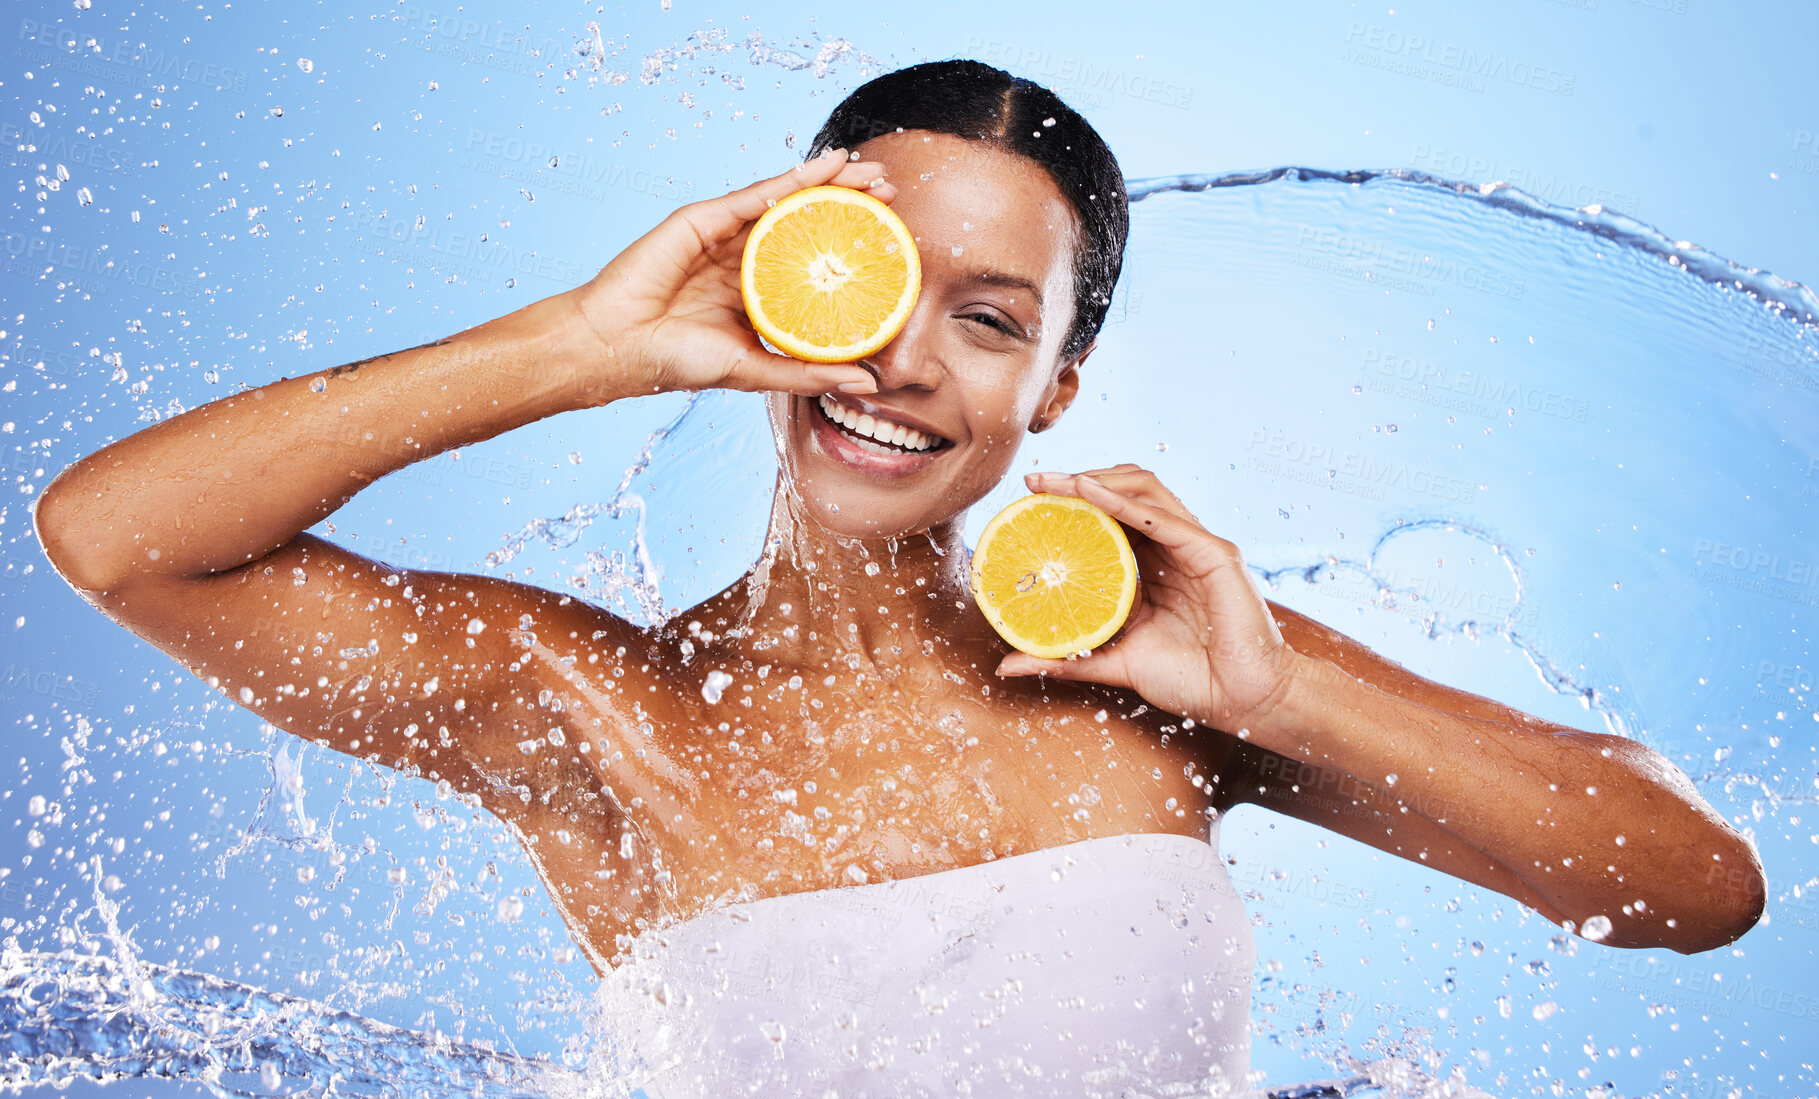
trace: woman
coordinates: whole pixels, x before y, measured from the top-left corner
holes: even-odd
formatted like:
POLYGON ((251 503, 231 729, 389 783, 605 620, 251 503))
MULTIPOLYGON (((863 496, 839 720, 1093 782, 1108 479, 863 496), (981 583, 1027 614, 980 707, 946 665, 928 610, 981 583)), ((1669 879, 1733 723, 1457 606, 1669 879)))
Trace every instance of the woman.
POLYGON ((1759 919, 1765 894, 1757 855, 1666 760, 1628 739, 1567 729, 1411 674, 1330 628, 1260 597, 1235 546, 1205 529, 1153 475, 1134 466, 1025 477, 1030 490, 1082 496, 1131 529, 1144 581, 1140 606, 1119 638, 1090 657, 1057 663, 1007 651, 967 593, 963 517, 1010 469, 1024 433, 1053 427, 1072 403, 1116 281, 1128 222, 1118 165, 1091 126, 1046 90, 975 62, 939 62, 880 76, 835 109, 807 164, 742 190, 677 210, 584 285, 447 339, 224 398, 113 444, 64 471, 38 500, 36 525, 52 563, 90 602, 280 728, 469 792, 516 829, 578 941, 629 996, 629 1025, 691 1001, 694 1043, 672 1042, 663 1095, 765 1079, 782 1089, 842 1084, 841 1094, 1055 1094, 1178 1083, 1245 1085, 1251 945, 1242 912, 1207 842, 1221 812, 1252 801, 1500 892, 1607 945, 1703 951, 1734 941, 1759 919), (649 393, 710 388, 765 391, 781 463, 766 551, 741 582, 663 625, 642 629, 567 596, 492 578, 392 569, 303 532, 386 472, 554 414, 649 393), (865 188, 897 209, 918 240, 925 284, 909 323, 888 347, 861 364, 810 365, 765 352, 744 320, 736 272, 747 228, 778 197, 823 183, 865 188), (904 426, 906 446, 866 439, 880 424, 904 426))

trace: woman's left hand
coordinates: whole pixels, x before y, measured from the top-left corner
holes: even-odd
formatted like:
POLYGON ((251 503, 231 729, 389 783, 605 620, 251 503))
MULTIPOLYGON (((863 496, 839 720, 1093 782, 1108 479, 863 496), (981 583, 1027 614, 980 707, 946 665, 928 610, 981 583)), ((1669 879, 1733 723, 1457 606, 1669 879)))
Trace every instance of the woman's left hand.
POLYGON ((1025 479, 1030 491, 1080 497, 1100 507, 1128 529, 1141 578, 1138 601, 1122 631, 1090 656, 1048 661, 1015 651, 1002 659, 999 675, 1042 675, 1130 688, 1154 706, 1233 733, 1259 720, 1287 691, 1300 657, 1285 642, 1236 545, 1207 531, 1153 473, 1130 464, 1078 474, 1031 473, 1025 479))

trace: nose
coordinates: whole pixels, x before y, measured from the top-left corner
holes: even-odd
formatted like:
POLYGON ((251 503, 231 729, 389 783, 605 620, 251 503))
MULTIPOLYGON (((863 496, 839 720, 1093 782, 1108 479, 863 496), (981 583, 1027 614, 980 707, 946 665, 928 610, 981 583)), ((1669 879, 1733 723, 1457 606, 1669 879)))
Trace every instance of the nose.
POLYGON ((939 357, 931 342, 923 336, 928 327, 918 314, 922 311, 919 306, 903 329, 885 347, 858 363, 872 374, 880 390, 932 390, 941 372, 939 357))

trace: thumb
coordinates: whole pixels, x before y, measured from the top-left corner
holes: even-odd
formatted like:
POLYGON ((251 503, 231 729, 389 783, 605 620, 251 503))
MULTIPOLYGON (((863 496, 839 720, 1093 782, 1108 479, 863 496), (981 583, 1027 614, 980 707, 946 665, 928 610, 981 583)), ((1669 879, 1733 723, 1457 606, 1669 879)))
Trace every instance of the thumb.
POLYGON ((1022 677, 1038 675, 1061 680, 1091 682, 1112 685, 1124 685, 1117 680, 1108 676, 1109 662, 1099 651, 1086 656, 1058 660, 1040 658, 1018 651, 1013 651, 1002 659, 995 673, 1002 677, 1022 677))

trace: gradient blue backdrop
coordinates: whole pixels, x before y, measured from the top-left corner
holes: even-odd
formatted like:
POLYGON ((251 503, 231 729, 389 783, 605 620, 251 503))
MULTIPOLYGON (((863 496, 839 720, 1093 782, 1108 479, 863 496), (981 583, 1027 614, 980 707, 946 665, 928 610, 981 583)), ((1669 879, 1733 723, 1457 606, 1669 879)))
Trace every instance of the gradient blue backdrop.
MULTIPOLYGON (((29 501, 62 466, 157 419, 242 387, 425 341, 577 283, 674 206, 776 172, 797 156, 835 99, 878 68, 955 55, 977 57, 1053 85, 1101 127, 1131 177, 1272 167, 1408 167, 1475 182, 1502 179, 1565 206, 1601 203, 1739 262, 1803 282, 1819 276, 1819 76, 1812 61, 1819 9, 1805 4, 1720 5, 1714 0, 1508 0, 1495 4, 890 5, 514 4, 195 4, 160 12, 98 0, 92 5, 18 3, 0 21, 0 148, 7 158, 0 347, 7 495, 0 503, 0 627, 6 638, 0 737, 23 771, 0 786, 0 927, 40 949, 95 941, 92 889, 103 878, 144 956, 331 1001, 401 1025, 510 1040, 526 1051, 558 1054, 577 1027, 547 1001, 584 993, 589 973, 499 827, 422 785, 365 774, 274 734, 85 606, 45 565, 30 529, 29 501), (402 994, 359 999, 337 990, 407 976, 402 994), (1490 56, 1505 76, 1474 76, 1468 59, 1490 56)), ((465 570, 530 520, 608 496, 648 432, 679 407, 670 399, 553 419, 384 482, 335 517, 335 538, 401 564, 465 570)), ((1815 1022, 1741 1007, 1720 1041, 1680 1042, 1674 1024, 1607 1035, 1593 1018, 1534 1020, 1516 1042, 1474 1041, 1489 999, 1448 1015, 1438 973, 1364 988, 1352 1034, 1361 1046, 1379 1021, 1436 1030, 1435 1047, 1493 1094, 1561 1084, 1574 1095, 1612 1075, 1581 1047, 1619 1047, 1632 1094, 1675 1067, 1751 1080, 1762 1094, 1811 1094, 1815 1022)), ((692 422, 690 479, 650 487, 652 514, 677 520, 655 534, 672 603, 703 597, 730 579, 755 542, 769 443, 692 422)), ((1335 885, 1271 900, 1259 950, 1304 954, 1314 918, 1354 922, 1331 890, 1367 891, 1391 924, 1443 879, 1346 854, 1335 885)), ((1225 847, 1299 873, 1326 865, 1313 832, 1249 810, 1228 822, 1225 847)), ((1752 939, 1771 935, 1797 966, 1771 975, 1792 988, 1813 979, 1810 928, 1781 924, 1702 962, 1747 977, 1752 939)), ((1274 1039, 1256 1053, 1272 1084, 1327 1072, 1274 1039)), ((1468 684, 1542 711, 1531 676, 1510 670, 1468 684)), ((1470 658, 1409 650, 1398 657, 1443 678, 1467 678, 1470 658)), ((1148 422, 1098 445, 1148 460, 1158 440, 1148 422)), ((1531 918, 1523 932, 1523 959, 1547 956, 1548 927, 1531 918)), ((1779 884, 1811 881, 1819 859, 1772 867, 1779 884)), ((561 582, 531 556, 513 566, 530 582, 561 582)), ((134 1094, 201 1094, 195 1086, 132 1084, 134 1094)), ((589 544, 611 543, 631 528, 600 524, 589 544)), ((1466 890, 1511 917, 1516 905, 1466 890)), ((1584 723, 1564 702, 1548 716, 1584 723)))

